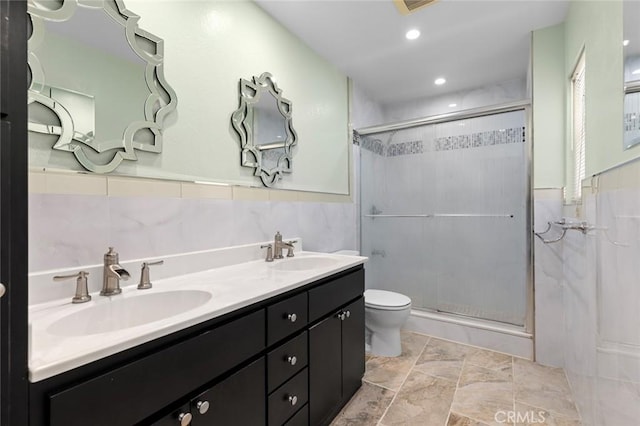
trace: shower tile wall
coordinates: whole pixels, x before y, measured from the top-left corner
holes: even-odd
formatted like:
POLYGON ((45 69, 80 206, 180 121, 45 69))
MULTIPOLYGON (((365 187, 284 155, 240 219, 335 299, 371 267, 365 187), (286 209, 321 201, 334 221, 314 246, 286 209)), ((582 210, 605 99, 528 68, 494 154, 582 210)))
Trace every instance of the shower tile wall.
POLYGON ((574 231, 568 232, 562 246, 563 255, 564 359, 566 371, 585 425, 610 426, 638 424, 640 417, 640 333, 637 328, 640 323, 640 287, 637 282, 640 275, 640 176, 640 160, 606 173, 593 180, 595 188, 585 188, 586 198, 581 219, 599 228, 585 235, 574 231))
POLYGON ((364 137, 361 142, 362 216, 362 254, 370 256, 368 287, 394 289, 406 293, 416 306, 488 317, 502 321, 522 324, 525 300, 524 278, 526 268, 525 217, 526 190, 523 179, 524 153, 522 115, 512 113, 495 116, 409 129, 364 137), (370 213, 407 215, 424 214, 503 214, 508 217, 390 218, 367 218, 370 213), (503 287, 487 270, 487 264, 497 264, 503 287), (499 307, 511 304, 514 312, 506 312, 499 307), (494 196, 487 196, 486 188, 491 188, 494 196), (473 291, 469 291, 469 283, 475 283, 473 291), (464 236, 463 240, 456 240, 456 235, 464 236), (475 310, 474 305, 483 307, 475 310))
MULTIPOLYGON (((564 341, 564 330, 560 325, 564 324, 563 291, 563 242, 545 244, 538 238, 534 238, 535 278, 535 347, 536 361, 547 366, 564 367, 564 353, 562 349, 564 341)), ((535 189, 534 194, 534 231, 540 233, 546 230, 549 222, 557 221, 562 217, 563 189, 535 189)), ((551 229, 542 236, 547 239, 554 239, 559 235, 555 229, 551 229)))

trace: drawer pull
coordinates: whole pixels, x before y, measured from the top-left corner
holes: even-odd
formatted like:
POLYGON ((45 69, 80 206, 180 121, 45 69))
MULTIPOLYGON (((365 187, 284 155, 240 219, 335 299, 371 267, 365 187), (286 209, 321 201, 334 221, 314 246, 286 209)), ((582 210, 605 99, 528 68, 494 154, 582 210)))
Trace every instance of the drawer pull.
POLYGON ((181 413, 178 415, 178 419, 180 426, 189 426, 191 423, 192 419, 192 415, 189 413, 181 413))
POLYGON ((196 407, 199 413, 202 415, 206 414, 209 409, 210 405, 208 401, 198 401, 196 405, 196 407))
POLYGON ((297 318, 297 315, 294 313, 290 314, 288 314, 287 317, 288 320, 293 323, 296 322, 297 318))
POLYGON ((295 406, 296 405, 298 400, 297 396, 293 395, 289 395, 288 398, 289 403, 293 406, 295 406))
POLYGON ((293 366, 296 365, 297 361, 297 357, 295 356, 290 356, 287 358, 287 362, 291 365, 293 366))

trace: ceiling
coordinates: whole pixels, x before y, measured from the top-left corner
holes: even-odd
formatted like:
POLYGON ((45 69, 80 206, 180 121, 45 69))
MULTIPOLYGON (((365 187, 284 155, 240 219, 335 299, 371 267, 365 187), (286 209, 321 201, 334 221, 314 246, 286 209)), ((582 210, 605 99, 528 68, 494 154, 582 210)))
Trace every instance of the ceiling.
POLYGON ((529 61, 530 31, 563 22, 567 12, 569 1, 521 0, 486 1, 482 0, 440 0, 409 15, 401 15, 391 0, 255 0, 257 4, 316 51, 353 79, 362 90, 381 104, 387 104, 471 89, 502 81, 526 78, 529 61), (420 29, 422 35, 415 41, 405 39, 405 33, 412 28, 420 29), (443 86, 436 86, 433 80, 443 76, 447 81, 443 86))

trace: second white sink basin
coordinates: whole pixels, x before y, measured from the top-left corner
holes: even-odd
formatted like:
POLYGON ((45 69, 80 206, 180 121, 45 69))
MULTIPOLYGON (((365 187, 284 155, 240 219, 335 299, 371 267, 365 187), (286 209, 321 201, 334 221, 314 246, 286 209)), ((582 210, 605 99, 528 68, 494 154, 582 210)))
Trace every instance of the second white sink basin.
POLYGON ((273 269, 285 271, 304 271, 329 267, 339 264, 339 261, 333 258, 321 256, 306 256, 302 257, 286 258, 283 260, 276 261, 273 265, 273 269))
POLYGON ((204 304, 211 299, 212 295, 208 291, 192 290, 184 290, 145 294, 128 297, 115 296, 105 303, 96 304, 62 317, 50 325, 46 330, 52 334, 62 336, 80 336, 111 332, 141 325, 164 319, 196 308, 204 304))

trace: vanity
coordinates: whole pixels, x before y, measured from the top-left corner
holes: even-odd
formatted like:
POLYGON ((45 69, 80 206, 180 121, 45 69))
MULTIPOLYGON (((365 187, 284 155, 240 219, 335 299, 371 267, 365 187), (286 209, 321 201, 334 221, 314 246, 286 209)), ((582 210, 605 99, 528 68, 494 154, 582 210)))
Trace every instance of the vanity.
POLYGON ((156 281, 150 291, 126 287, 121 295, 108 298, 95 296, 95 306, 67 305, 55 307, 47 306, 32 312, 32 338, 30 402, 30 425, 127 425, 142 424, 165 425, 327 425, 360 387, 364 369, 364 257, 298 252, 296 256, 269 263, 257 259, 156 281), (126 318, 128 306, 140 306, 132 327, 99 319, 94 316, 118 313, 126 318), (170 318, 152 317, 162 306, 167 307, 170 318))

